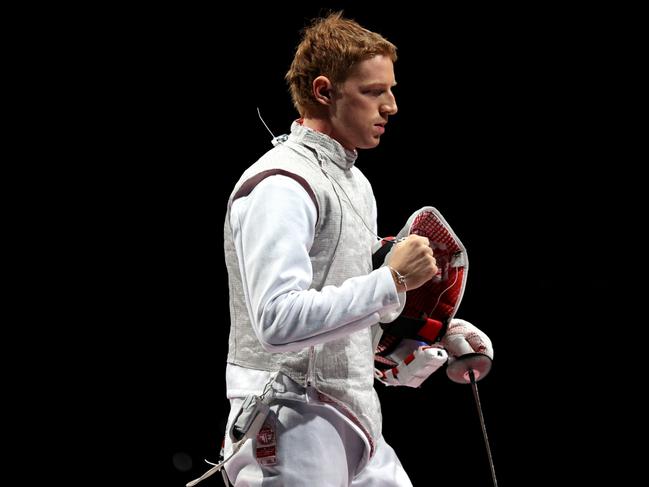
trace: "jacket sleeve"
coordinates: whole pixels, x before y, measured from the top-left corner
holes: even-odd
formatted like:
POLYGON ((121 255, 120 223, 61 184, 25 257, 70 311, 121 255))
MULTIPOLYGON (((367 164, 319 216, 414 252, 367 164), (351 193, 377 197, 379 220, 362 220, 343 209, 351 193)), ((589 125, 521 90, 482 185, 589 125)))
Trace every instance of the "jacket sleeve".
POLYGON ((293 351, 342 337, 378 322, 382 316, 390 314, 400 307, 399 298, 389 269, 385 266, 366 275, 348 279, 339 286, 326 286, 319 291, 310 288, 313 274, 309 253, 314 237, 314 230, 317 218, 317 208, 307 191, 297 181, 282 175, 274 175, 262 180, 248 195, 234 200, 230 213, 230 221, 248 310, 255 333, 264 348, 273 352, 293 351))

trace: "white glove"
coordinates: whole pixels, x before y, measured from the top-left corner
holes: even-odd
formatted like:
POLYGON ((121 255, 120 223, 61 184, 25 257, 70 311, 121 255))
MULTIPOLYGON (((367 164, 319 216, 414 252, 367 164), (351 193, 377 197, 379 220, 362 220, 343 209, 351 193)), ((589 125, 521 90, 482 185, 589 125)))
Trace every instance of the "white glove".
MULTIPOLYGON (((402 344, 390 358, 397 362, 397 365, 388 370, 381 370, 375 369, 375 377, 381 382, 390 386, 405 386, 417 388, 433 373, 446 363, 448 357, 447 353, 444 349, 433 346, 419 346, 415 349, 411 351, 408 355, 401 358, 399 354, 407 349, 407 344, 402 344)), ((404 340, 404 342, 411 342, 411 340, 404 340)))
POLYGON ((452 319, 444 336, 441 340, 441 344, 447 351, 451 358, 456 358, 469 353, 483 353, 493 360, 493 349, 491 341, 487 335, 472 324, 464 320, 458 319, 452 319))

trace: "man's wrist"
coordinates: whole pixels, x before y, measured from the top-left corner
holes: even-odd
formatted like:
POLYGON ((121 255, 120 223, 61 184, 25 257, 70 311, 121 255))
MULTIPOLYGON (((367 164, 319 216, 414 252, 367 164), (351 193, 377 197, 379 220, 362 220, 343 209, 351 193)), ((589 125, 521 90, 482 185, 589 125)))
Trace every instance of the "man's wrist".
POLYGON ((407 292, 407 287, 406 276, 402 275, 401 273, 391 266, 388 266, 390 270, 398 292, 400 293, 407 292))

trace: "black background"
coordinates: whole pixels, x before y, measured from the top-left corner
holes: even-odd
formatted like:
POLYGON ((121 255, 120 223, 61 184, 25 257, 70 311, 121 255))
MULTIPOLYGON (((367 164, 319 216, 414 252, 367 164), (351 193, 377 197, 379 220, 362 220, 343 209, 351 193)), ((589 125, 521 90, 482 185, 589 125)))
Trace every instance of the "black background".
MULTIPOLYGON (((483 10, 467 6, 453 12, 421 7, 361 5, 345 8, 346 14, 397 44, 399 57, 395 67, 399 113, 392 118, 378 148, 360 153, 357 165, 373 183, 379 211, 379 234, 395 234, 413 211, 427 204, 438 208, 467 247, 470 263, 467 289, 458 316, 471 321, 491 337, 495 351, 494 369, 478 386, 500 485, 527 485, 531 476, 538 482, 579 479, 605 455, 598 445, 601 431, 584 412, 584 398, 590 397, 591 376, 599 374, 593 337, 604 334, 617 305, 611 297, 623 284, 610 267, 619 219, 611 201, 626 176, 626 138, 631 136, 620 113, 628 67, 619 49, 635 35, 621 28, 619 16, 603 10, 527 9, 483 10)), ((120 283, 110 292, 115 337, 139 362, 129 373, 133 386, 118 407, 133 426, 130 448, 143 455, 135 470, 153 471, 159 485, 180 486, 201 474, 218 453, 228 410, 224 381, 229 323, 226 274, 222 248, 222 229, 227 198, 241 172, 271 147, 271 137, 257 116, 257 107, 275 135, 286 133, 296 116, 283 79, 303 27, 309 19, 326 11, 318 7, 241 6, 217 11, 172 7, 127 13, 104 40, 104 57, 118 45, 118 55, 101 75, 107 88, 101 102, 113 122, 105 134, 105 180, 120 180, 104 204, 118 232, 105 234, 116 267, 107 271, 120 283)), ((384 436, 395 449, 415 485, 491 485, 490 473, 471 388, 450 382, 441 370, 417 390, 377 386, 384 406, 384 436)), ((221 485, 217 475, 204 485, 221 485)))

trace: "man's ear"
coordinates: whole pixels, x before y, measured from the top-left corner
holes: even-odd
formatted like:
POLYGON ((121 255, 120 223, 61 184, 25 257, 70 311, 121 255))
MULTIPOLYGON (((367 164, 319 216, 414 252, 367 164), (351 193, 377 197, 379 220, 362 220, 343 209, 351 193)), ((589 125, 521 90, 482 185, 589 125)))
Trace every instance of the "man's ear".
POLYGON ((326 77, 321 75, 315 78, 312 84, 313 94, 315 98, 320 104, 327 105, 331 105, 331 95, 333 86, 330 80, 326 77))

